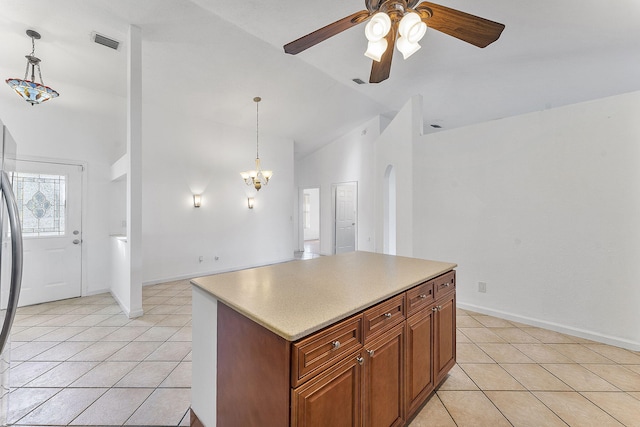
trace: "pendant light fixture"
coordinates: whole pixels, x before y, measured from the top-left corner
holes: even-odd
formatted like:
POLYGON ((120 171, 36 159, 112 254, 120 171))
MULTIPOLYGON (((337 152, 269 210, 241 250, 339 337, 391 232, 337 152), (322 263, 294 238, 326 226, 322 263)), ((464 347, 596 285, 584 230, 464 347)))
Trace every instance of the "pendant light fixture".
POLYGON ((26 33, 32 40, 32 49, 31 53, 25 56, 27 59, 27 64, 24 79, 12 78, 6 79, 6 83, 20 96, 32 105, 40 104, 52 98, 59 96, 58 92, 43 84, 40 66, 40 59, 35 56, 35 39, 40 39, 41 37, 39 33, 33 30, 27 30, 26 33), (36 82, 35 77, 36 67, 37 69, 40 83, 36 82), (26 80, 29 72, 29 67, 31 67, 31 80, 26 80))
POLYGON ((256 149, 255 170, 252 170, 241 172, 241 175, 247 185, 252 186, 258 191, 264 186, 266 186, 273 174, 273 172, 269 170, 262 171, 261 167, 258 149, 259 147, 259 135, 258 106, 261 99, 259 96, 252 99, 256 104, 256 149))

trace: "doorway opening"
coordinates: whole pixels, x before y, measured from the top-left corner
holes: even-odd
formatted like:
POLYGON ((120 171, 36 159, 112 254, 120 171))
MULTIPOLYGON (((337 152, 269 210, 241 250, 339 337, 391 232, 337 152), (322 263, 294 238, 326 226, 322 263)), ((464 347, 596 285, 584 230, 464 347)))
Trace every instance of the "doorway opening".
POLYGON ((305 188, 302 192, 302 221, 303 243, 303 248, 302 259, 309 259, 321 256, 320 255, 320 188, 305 188))

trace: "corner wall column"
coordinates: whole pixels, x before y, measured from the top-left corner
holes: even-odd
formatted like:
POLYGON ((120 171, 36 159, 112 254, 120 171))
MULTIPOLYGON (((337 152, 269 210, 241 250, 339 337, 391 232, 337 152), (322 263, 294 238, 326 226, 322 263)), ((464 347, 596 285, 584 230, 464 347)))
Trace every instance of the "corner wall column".
POLYGON ((130 303, 129 318, 143 315, 142 304, 142 208, 142 112, 142 32, 139 27, 131 25, 129 29, 127 82, 127 151, 129 158, 129 164, 127 174, 127 233, 129 246, 130 266, 130 303))

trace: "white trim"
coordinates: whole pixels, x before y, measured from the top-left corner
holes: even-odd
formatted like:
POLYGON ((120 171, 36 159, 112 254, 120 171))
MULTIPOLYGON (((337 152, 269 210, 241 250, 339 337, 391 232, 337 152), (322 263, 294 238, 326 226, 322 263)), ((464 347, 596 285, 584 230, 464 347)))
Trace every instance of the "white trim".
POLYGON ((512 313, 487 308, 457 301, 456 303, 458 308, 517 322, 550 330, 578 337, 635 351, 640 351, 640 343, 622 338, 611 336, 573 327, 519 315, 512 313))
POLYGON ((132 319, 138 317, 143 316, 144 313, 142 309, 133 311, 130 311, 121 301, 116 294, 111 291, 112 290, 107 290, 115 300, 117 302, 121 309, 124 314, 130 319, 132 319))

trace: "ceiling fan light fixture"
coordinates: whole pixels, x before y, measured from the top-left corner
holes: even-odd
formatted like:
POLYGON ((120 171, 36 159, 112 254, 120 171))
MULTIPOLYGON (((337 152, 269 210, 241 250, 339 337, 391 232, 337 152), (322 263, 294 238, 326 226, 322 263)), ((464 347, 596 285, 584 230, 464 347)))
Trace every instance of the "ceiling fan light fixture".
POLYGON ((385 52, 387 50, 388 44, 387 40, 383 38, 383 39, 376 41, 368 41, 368 47, 364 55, 369 58, 375 61, 380 62, 382 56, 385 52))
POLYGON ((414 12, 407 12, 403 17, 400 22, 399 26, 398 31, 401 37, 406 38, 408 42, 413 43, 418 43, 422 39, 426 32, 427 26, 422 20, 418 14, 414 12))
POLYGON ((401 36, 396 43, 396 46, 403 56, 403 59, 407 59, 422 47, 417 43, 412 43, 405 37, 401 36))
POLYGON ((367 24, 365 28, 365 35, 370 42, 374 42, 378 41, 382 39, 387 35, 391 28, 391 18, 385 13, 379 12, 374 14, 371 19, 367 24))

